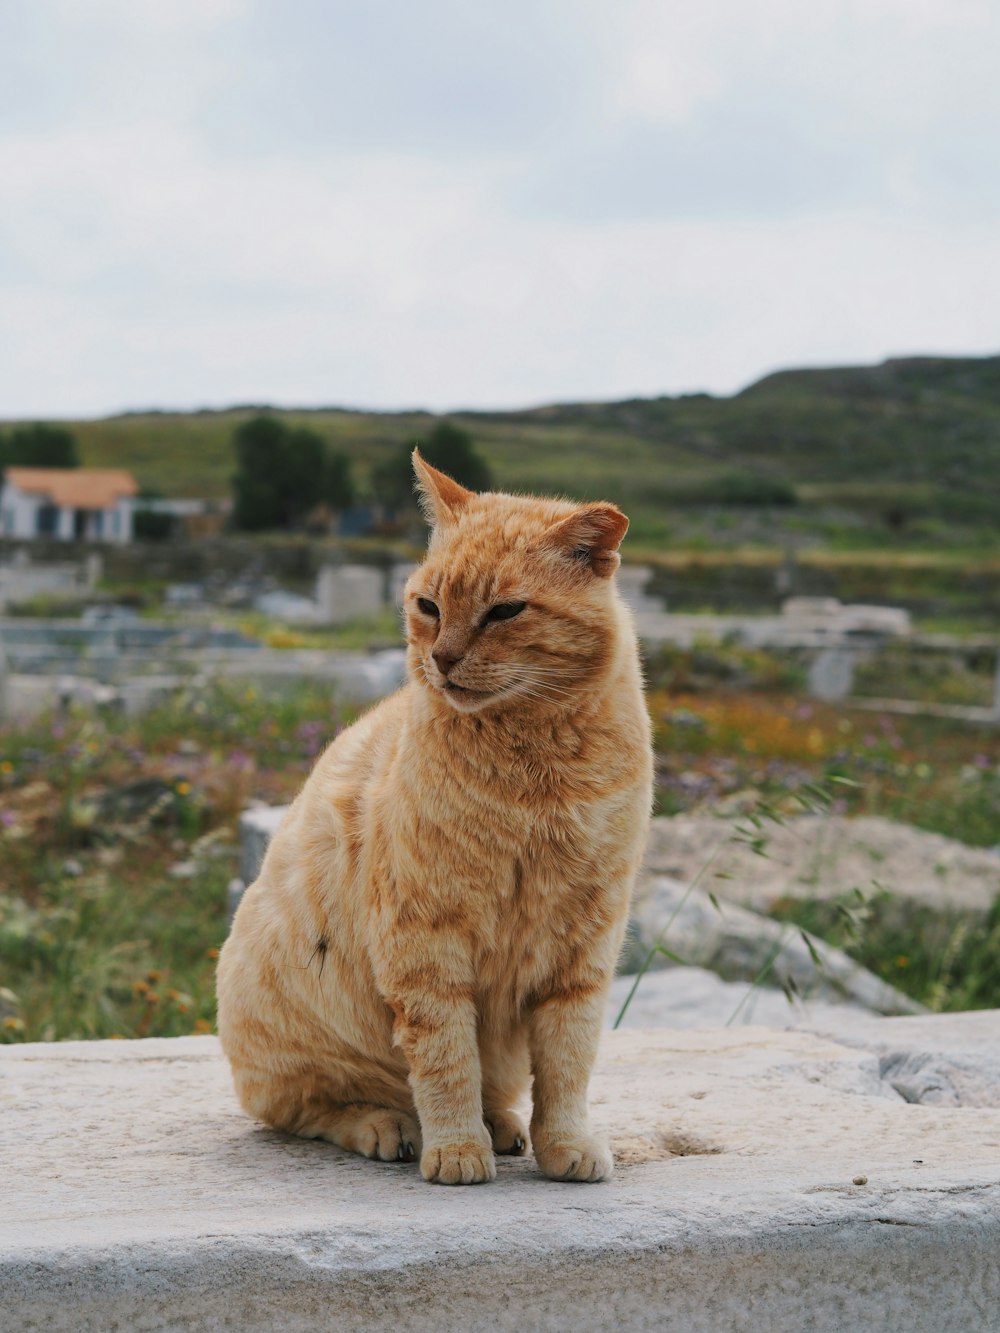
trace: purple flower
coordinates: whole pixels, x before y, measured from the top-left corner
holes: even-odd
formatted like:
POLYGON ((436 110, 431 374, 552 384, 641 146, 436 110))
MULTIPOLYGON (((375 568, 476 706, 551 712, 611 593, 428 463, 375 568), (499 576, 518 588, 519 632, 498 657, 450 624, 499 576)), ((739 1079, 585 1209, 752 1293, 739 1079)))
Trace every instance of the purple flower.
POLYGON ((4 828, 9 828, 16 823, 16 816, 14 812, 9 810, 4 810, 0 815, 0 821, 4 828))

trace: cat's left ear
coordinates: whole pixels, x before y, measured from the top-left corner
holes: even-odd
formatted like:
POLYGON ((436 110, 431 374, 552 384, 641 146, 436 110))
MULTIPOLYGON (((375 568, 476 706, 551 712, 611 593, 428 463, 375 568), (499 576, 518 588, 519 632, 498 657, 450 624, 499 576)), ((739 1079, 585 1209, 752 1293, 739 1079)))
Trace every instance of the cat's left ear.
POLYGON ((466 489, 445 474, 430 466, 419 453, 419 449, 415 447, 411 456, 415 474, 418 499, 424 516, 432 526, 437 527, 454 521, 475 493, 466 489))
POLYGON ((570 557, 589 567, 597 577, 610 578, 621 564, 618 548, 628 529, 629 520, 616 506, 609 504, 593 504, 585 507, 554 525, 546 535, 550 543, 556 545, 570 557))

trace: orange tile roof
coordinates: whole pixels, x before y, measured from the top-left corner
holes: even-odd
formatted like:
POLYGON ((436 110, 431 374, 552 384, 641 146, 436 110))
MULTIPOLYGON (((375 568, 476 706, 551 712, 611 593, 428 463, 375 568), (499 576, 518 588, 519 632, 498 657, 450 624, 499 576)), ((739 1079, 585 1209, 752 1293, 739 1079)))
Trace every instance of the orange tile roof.
POLYGON ((12 466, 5 469, 6 480, 22 491, 45 494, 56 506, 86 509, 105 509, 114 506, 121 497, 137 495, 139 487, 128 471, 113 469, 94 469, 32 468, 12 466))

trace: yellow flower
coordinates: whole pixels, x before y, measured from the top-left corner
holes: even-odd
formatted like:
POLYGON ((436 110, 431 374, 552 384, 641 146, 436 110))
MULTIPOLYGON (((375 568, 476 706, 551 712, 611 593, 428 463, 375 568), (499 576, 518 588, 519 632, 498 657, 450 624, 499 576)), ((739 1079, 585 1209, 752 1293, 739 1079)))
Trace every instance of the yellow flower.
POLYGON ((185 781, 180 781, 175 785, 175 790, 178 795, 185 796, 189 794, 191 790, 191 787, 189 783, 185 781))
POLYGON ((25 1026, 23 1020, 17 1017, 7 1017, 4 1021, 4 1029, 10 1031, 23 1031, 25 1026))
POLYGON ((13 772, 13 763, 8 760, 4 760, 0 765, 0 773, 9 774, 13 772))
POLYGON ((192 1035, 203 1035, 210 1034, 212 1030, 212 1025, 207 1019, 198 1019, 194 1026, 192 1035))
POLYGON ((214 948, 208 948, 206 952, 208 958, 213 959, 217 959, 220 955, 220 949, 212 947, 214 948))
POLYGON ((897 967, 904 968, 908 966, 910 960, 907 955, 900 954, 895 960, 897 967))

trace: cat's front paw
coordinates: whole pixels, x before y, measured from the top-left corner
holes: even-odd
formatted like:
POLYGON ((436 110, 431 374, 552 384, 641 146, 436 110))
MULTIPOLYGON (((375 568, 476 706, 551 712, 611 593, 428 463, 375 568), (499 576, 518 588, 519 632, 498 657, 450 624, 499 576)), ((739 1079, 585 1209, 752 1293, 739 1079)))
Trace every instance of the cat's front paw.
POLYGON ((591 1183, 610 1178, 613 1173, 613 1160, 609 1146, 602 1140, 592 1135, 587 1134, 579 1136, 560 1138, 534 1145, 535 1157, 542 1172, 552 1180, 591 1183))
POLYGON ((425 1180, 446 1185, 473 1184, 493 1180, 496 1175, 495 1158, 489 1145, 476 1140, 467 1140, 459 1142, 432 1144, 426 1146, 421 1157, 421 1172, 425 1180))

